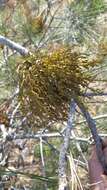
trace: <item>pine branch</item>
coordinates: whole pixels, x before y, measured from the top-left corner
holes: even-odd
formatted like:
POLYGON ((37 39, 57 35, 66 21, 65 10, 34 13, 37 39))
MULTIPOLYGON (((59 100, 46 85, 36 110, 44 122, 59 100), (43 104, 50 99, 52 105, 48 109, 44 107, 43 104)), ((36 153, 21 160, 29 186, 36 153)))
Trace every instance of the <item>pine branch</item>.
POLYGON ((63 190, 68 189, 68 184, 66 171, 67 161, 67 153, 69 146, 70 141, 71 131, 73 127, 73 118, 75 110, 75 104, 74 99, 71 103, 70 107, 70 111, 68 119, 67 126, 65 133, 64 141, 61 147, 59 158, 59 190, 63 190))
POLYGON ((24 56, 29 54, 30 53, 26 48, 22 46, 17 43, 16 43, 1 35, 0 36, 0 43, 1 45, 5 45, 9 47, 11 49, 16 51, 22 55, 24 56))
POLYGON ((89 112, 87 110, 84 104, 79 98, 75 98, 75 100, 77 104, 84 116, 86 120, 91 131, 91 133, 93 137, 96 147, 97 153, 98 158, 102 166, 105 173, 106 175, 107 173, 107 167, 103 151, 103 145, 102 140, 98 134, 96 126, 96 122, 95 121, 91 116, 89 112))

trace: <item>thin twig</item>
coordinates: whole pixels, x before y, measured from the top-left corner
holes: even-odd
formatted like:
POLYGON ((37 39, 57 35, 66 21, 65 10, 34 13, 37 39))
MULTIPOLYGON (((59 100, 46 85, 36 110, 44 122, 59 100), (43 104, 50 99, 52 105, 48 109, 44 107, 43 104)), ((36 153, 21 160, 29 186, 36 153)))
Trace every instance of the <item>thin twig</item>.
POLYGON ((99 93, 95 92, 97 93, 94 92, 90 93, 92 92, 88 93, 81 94, 81 96, 88 97, 101 96, 107 96, 107 92, 97 92, 99 93))
MULTIPOLYGON (((64 135, 62 136, 61 134, 57 132, 58 133, 49 133, 39 134, 41 133, 37 134, 39 133, 33 134, 16 134, 14 133, 10 134, 10 137, 11 138, 8 138, 9 136, 7 137, 8 139, 8 140, 13 141, 11 140, 22 139, 40 139, 40 137, 45 138, 54 138, 58 137, 59 139, 59 137, 63 138, 66 136, 64 135)), ((70 136, 70 140, 81 141, 81 142, 85 142, 90 144, 90 140, 89 142, 90 137, 88 138, 74 137, 70 136)))
MULTIPOLYGON (((86 158, 82 151, 80 144, 77 140, 75 143, 78 151, 82 157, 85 162, 87 166, 87 170, 88 168, 88 163, 86 158)), ((76 138, 74 131, 72 129, 71 133, 74 138, 76 138)))
MULTIPOLYGON (((45 164, 43 152, 43 146, 42 137, 40 137, 40 152, 42 165, 42 173, 43 177, 46 177, 45 166, 45 164)), ((47 183, 44 184, 45 190, 47 190, 47 183)))
POLYGON ((13 111, 11 117, 10 122, 10 126, 13 124, 14 118, 15 115, 20 106, 20 102, 19 102, 13 111))
MULTIPOLYGON (((107 118, 107 114, 102 114, 104 115, 101 115, 93 117, 94 120, 97 120, 107 118)), ((85 120, 83 120, 78 122, 75 124, 80 124, 88 122, 85 120)))

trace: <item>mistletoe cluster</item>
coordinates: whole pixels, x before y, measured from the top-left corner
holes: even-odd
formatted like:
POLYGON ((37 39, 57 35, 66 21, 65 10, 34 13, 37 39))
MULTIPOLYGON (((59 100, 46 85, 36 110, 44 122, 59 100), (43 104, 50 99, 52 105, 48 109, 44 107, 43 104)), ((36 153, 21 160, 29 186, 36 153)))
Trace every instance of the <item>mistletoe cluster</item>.
POLYGON ((78 48, 70 47, 60 47, 55 50, 50 52, 44 51, 40 51, 36 52, 33 56, 30 56, 26 58, 20 63, 18 67, 19 83, 20 88, 19 99, 21 103, 21 107, 23 114, 27 116, 30 121, 39 125, 44 123, 46 124, 52 121, 64 120, 67 119, 67 115, 70 102, 73 97, 81 94, 87 88, 89 84, 93 79, 91 72, 93 67, 98 65, 101 60, 95 59, 90 59, 86 54, 81 54, 78 48))

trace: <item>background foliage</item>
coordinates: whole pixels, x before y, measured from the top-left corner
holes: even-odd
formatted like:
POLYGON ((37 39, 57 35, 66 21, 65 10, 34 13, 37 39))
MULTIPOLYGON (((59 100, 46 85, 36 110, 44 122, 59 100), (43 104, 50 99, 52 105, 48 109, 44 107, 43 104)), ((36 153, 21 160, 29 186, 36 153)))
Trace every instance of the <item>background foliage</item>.
MULTIPOLYGON (((61 0, 54 1, 38 0, 11 0, 7 1, 0 1, 0 31, 2 35, 28 48, 32 53, 32 55, 27 57, 22 57, 14 51, 6 47, 0 46, 0 106, 1 115, 0 122, 3 120, 3 115, 4 113, 9 121, 10 128, 20 134, 27 133, 31 135, 38 134, 45 134, 51 131, 53 135, 58 131, 59 136, 52 138, 54 139, 43 138, 41 144, 40 137, 35 144, 35 140, 27 140, 27 144, 23 145, 22 151, 16 148, 11 148, 10 152, 17 151, 17 155, 24 154, 25 149, 32 147, 32 152, 28 159, 32 156, 31 169, 27 168, 26 164, 24 170, 30 173, 33 171, 34 174, 41 175, 45 177, 53 177, 56 181, 58 178, 58 161, 60 146, 63 141, 63 137, 69 110, 69 106, 71 98, 80 95, 81 93, 100 92, 106 92, 107 68, 106 52, 107 48, 107 38, 106 34, 107 30, 107 16, 106 12, 107 6, 107 1, 95 0, 91 1, 83 0, 61 0), (20 94, 14 96, 17 90, 20 94)), ((74 134, 70 135, 74 138, 70 145, 69 155, 73 166, 74 162, 78 165, 78 174, 84 189, 89 189, 87 184, 88 180, 86 167, 88 155, 87 148, 91 142, 90 133, 86 123, 77 107, 76 113, 74 119, 74 134), (76 139, 80 138, 77 142, 76 139)), ((82 98, 90 112, 96 120, 98 131, 105 134, 106 130, 106 109, 107 99, 105 95, 100 97, 82 98)), ((58 188, 56 182, 52 183, 38 181, 37 176, 30 176, 31 181, 26 177, 21 180, 21 175, 17 175, 18 177, 16 181, 12 180, 10 184, 20 189, 23 187, 30 189, 46 189, 53 190, 58 188)), ((72 170, 71 172, 70 161, 68 164, 68 175, 71 176, 72 170)), ((11 156, 11 160, 18 160, 12 154, 11 156)), ((17 168, 16 172, 24 169, 17 168)), ((13 177, 15 173, 10 172, 13 177)), ((15 170, 17 167, 13 163, 15 170)), ((78 182, 74 180, 75 185, 78 182)), ((25 158, 24 162, 27 162, 25 158)), ((4 183, 9 185, 7 182, 4 183)), ((4 177, 4 172, 2 176, 4 177)))

